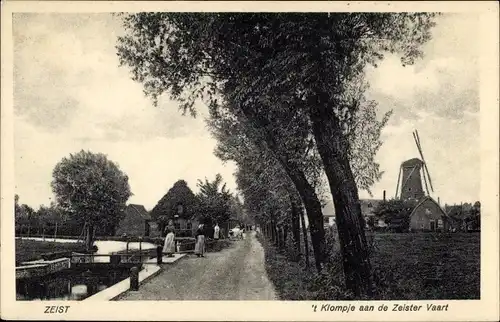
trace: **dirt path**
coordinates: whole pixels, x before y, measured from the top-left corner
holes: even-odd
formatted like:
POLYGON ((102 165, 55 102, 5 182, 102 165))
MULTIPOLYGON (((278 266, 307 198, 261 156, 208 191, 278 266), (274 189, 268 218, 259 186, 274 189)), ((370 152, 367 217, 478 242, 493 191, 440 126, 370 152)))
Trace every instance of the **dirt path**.
POLYGON ((264 252, 262 247, 255 237, 254 232, 249 232, 244 240, 234 242, 233 246, 220 252, 206 253, 204 258, 198 258, 192 255, 169 268, 143 285, 138 292, 129 292, 123 295, 119 300, 276 300, 277 298, 274 287, 267 277, 264 264, 264 252))

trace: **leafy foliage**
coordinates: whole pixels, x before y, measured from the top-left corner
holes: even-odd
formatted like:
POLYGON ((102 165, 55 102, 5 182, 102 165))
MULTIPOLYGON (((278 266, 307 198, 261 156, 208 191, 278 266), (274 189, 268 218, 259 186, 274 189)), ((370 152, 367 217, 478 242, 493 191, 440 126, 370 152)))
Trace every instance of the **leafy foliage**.
POLYGON ((166 224, 168 220, 172 219, 177 215, 181 218, 190 219, 197 214, 198 202, 195 195, 184 180, 178 180, 160 200, 152 210, 151 215, 154 220, 161 224, 166 224), (183 211, 179 212, 180 208, 183 211))
POLYGON ((385 201, 378 204, 374 211, 376 217, 384 220, 389 227, 399 231, 408 231, 410 223, 410 215, 417 203, 413 200, 391 199, 385 201))
POLYGON ((83 150, 64 158, 56 165, 53 171, 53 180, 51 185, 58 204, 65 213, 82 224, 87 223, 93 226, 106 226, 112 232, 124 215, 125 205, 131 194, 128 178, 119 168, 116 164, 111 161, 103 154, 96 154, 83 150))
POLYGON ((217 174, 214 181, 209 181, 206 177, 204 182, 199 179, 197 185, 200 190, 197 196, 199 203, 199 211, 201 216, 215 224, 216 223, 223 223, 229 220, 231 213, 231 207, 232 195, 226 186, 221 175, 217 174))
POLYGON ((32 209, 29 205, 23 204, 19 204, 19 197, 16 193, 15 198, 15 221, 16 225, 34 225, 36 220, 35 216, 35 212, 33 208, 32 209))
MULTIPOLYGON (((307 159, 303 152, 315 146, 323 163, 335 204, 339 231, 342 241, 347 286, 358 293, 367 291, 369 265, 356 185, 367 190, 382 175, 373 159, 380 145, 380 130, 387 120, 376 123, 372 113, 359 114, 362 95, 366 86, 362 81, 366 64, 376 65, 386 52, 401 54, 402 64, 409 64, 422 55, 420 48, 430 37, 434 14, 422 13, 215 13, 208 14, 189 13, 142 13, 123 16, 127 35, 119 39, 118 52, 121 64, 128 65, 132 70, 133 78, 143 84, 145 93, 156 101, 163 93, 180 102, 182 111, 195 114, 194 102, 199 99, 205 100, 216 119, 223 109, 227 109, 241 121, 241 115, 254 126, 251 140, 264 142, 293 181, 308 211, 315 247, 324 243, 321 214, 309 200, 318 199, 305 175, 303 162, 307 159), (367 133, 368 144, 352 145, 350 138, 363 137, 363 131, 367 133), (355 126, 364 123, 374 124, 366 130, 355 126)), ((318 247, 314 254, 323 253, 318 247)))

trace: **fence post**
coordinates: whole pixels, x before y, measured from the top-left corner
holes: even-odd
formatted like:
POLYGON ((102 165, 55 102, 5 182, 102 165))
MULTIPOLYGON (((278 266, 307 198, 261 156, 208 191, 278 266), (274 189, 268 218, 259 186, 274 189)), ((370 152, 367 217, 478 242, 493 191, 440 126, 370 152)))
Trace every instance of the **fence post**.
POLYGON ((157 264, 160 265, 162 264, 162 259, 163 255, 162 252, 162 248, 161 246, 157 246, 156 250, 157 256, 157 264))
POLYGON ((142 237, 139 237, 139 261, 142 262, 142 237))
POLYGON ((138 276, 139 274, 138 267, 135 266, 130 269, 130 290, 134 291, 138 291, 139 289, 139 281, 138 276))

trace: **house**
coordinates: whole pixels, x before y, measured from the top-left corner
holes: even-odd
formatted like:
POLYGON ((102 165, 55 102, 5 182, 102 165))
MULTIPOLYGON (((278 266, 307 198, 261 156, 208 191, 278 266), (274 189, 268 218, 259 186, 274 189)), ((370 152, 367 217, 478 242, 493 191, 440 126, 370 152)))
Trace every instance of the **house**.
MULTIPOLYGON (((382 201, 381 199, 360 199, 360 204, 362 216, 364 217, 366 224, 369 218, 375 216, 374 211, 376 208, 382 201)), ((330 227, 335 225, 335 210, 333 201, 329 201, 325 202, 322 209, 323 215, 324 224, 325 228, 330 227)), ((381 225, 385 225, 382 219, 381 225)))
POLYGON ((126 234, 128 236, 147 236, 156 237, 160 235, 160 232, 155 221, 152 220, 150 215, 143 205, 130 204, 125 207, 124 213, 124 218, 120 221, 116 230, 116 235, 119 236, 126 234))
POLYGON ((365 220, 366 225, 368 226, 368 224, 372 219, 374 222, 374 226, 382 228, 386 226, 385 220, 381 219, 377 219, 375 216, 375 210, 379 204, 384 200, 380 199, 360 199, 361 212, 365 220))
POLYGON ((323 204, 322 212, 323 214, 323 220, 324 226, 325 228, 332 227, 336 225, 335 220, 335 211, 333 202, 330 199, 323 204))
POLYGON ((424 196, 418 203, 412 211, 410 215, 410 231, 447 231, 449 227, 449 219, 446 213, 440 206, 433 198, 429 196, 424 196))
POLYGON ((360 199, 360 201, 361 211, 364 217, 370 217, 375 215, 374 212, 377 207, 383 200, 379 199, 360 199))
POLYGON ((176 237, 193 237, 198 227, 201 222, 197 215, 191 212, 185 211, 183 204, 179 202, 176 207, 175 215, 168 217, 168 225, 173 225, 175 231, 176 237))

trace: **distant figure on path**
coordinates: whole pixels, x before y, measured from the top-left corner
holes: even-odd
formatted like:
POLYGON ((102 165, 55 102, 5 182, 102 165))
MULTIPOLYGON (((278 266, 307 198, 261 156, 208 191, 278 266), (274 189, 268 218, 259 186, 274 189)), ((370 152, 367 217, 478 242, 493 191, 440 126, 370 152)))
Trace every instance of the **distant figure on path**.
POLYGON ((204 257, 205 247, 205 237, 203 227, 205 225, 201 224, 200 224, 197 229, 195 237, 196 238, 195 251, 194 249, 195 254, 199 257, 204 257))
POLYGON ((217 223, 216 224, 214 228, 214 237, 213 235, 214 240, 218 240, 220 235, 220 229, 217 223))
POLYGON ((175 252, 175 236, 174 231, 171 227, 167 227, 166 230, 167 235, 166 236, 163 249, 163 253, 167 253, 167 257, 173 257, 173 255, 175 252))

